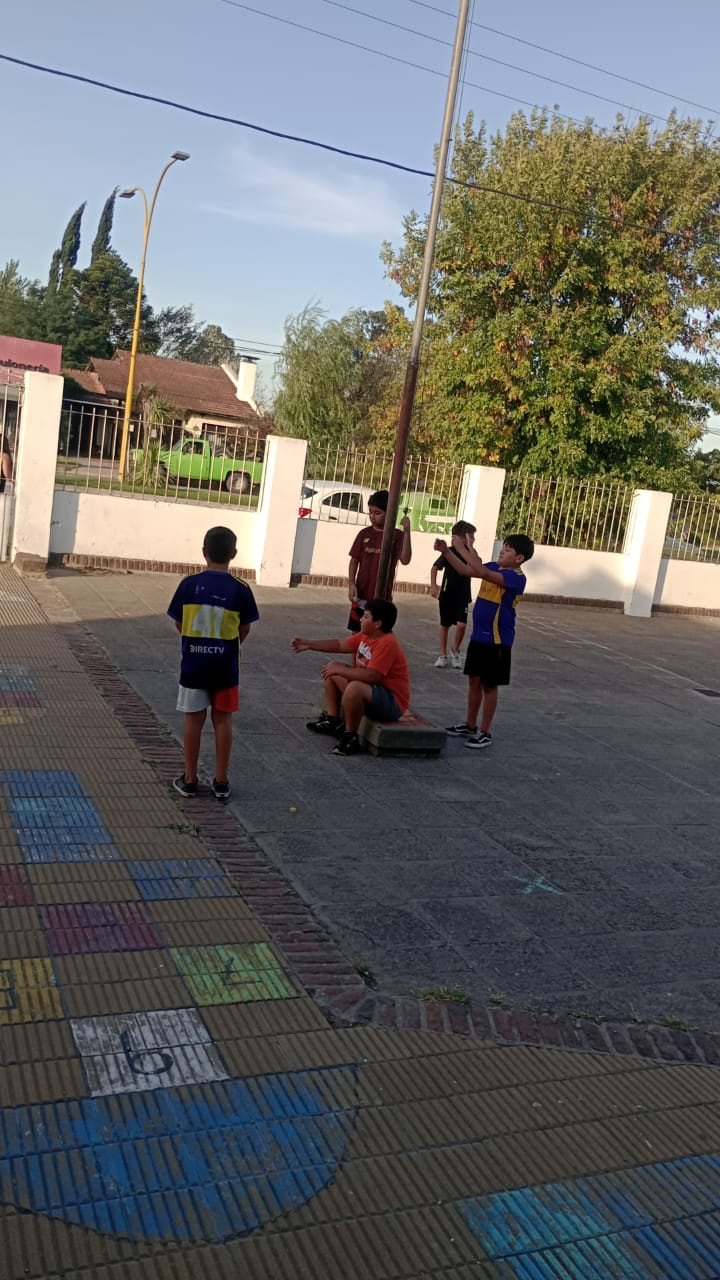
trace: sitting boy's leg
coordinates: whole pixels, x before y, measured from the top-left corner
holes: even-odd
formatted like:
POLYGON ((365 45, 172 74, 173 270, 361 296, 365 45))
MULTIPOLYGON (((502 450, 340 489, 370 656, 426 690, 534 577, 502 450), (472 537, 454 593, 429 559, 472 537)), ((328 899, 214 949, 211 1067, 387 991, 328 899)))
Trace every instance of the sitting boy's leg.
POLYGON ((325 708, 328 716, 332 718, 339 718, 341 709, 342 698, 350 679, 343 676, 333 676, 324 679, 325 703, 325 708))
POLYGON ((356 734, 363 716, 372 699, 374 686, 360 681, 348 681, 342 699, 342 710, 347 734, 356 734))

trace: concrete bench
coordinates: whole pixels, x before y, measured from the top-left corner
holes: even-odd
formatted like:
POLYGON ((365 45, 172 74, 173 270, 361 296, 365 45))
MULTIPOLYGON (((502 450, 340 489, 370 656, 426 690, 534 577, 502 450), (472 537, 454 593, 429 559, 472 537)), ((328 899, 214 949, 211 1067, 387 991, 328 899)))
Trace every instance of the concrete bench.
POLYGON ((363 716, 359 729, 359 735, 369 752, 375 756, 394 755, 408 755, 437 756, 444 749, 447 738, 446 732, 409 709, 400 720, 390 723, 383 723, 363 716))

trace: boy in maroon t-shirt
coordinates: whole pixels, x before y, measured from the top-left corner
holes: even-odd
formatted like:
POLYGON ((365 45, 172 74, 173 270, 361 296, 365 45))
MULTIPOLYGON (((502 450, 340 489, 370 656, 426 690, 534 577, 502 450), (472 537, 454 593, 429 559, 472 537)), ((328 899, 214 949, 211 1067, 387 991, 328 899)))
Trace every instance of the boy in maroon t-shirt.
MULTIPOLYGON (((369 526, 358 533, 351 547, 348 580, 348 594, 351 606, 347 629, 353 632, 358 633, 367 601, 374 598, 389 494, 387 490, 374 492, 368 503, 369 526)), ((411 563, 412 553, 409 518, 405 515, 401 522, 401 528, 395 530, 390 575, 390 597, 398 561, 404 565, 411 563)))

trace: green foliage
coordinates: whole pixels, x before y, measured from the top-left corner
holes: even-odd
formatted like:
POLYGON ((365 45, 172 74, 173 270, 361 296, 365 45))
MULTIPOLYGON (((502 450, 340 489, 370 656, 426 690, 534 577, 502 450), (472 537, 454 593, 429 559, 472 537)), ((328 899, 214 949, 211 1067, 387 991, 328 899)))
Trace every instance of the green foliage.
POLYGON ((32 281, 20 276, 18 260, 11 260, 0 271, 0 333, 32 340, 43 340, 45 336, 45 328, 43 314, 43 302, 44 292, 38 281, 32 281))
MULTIPOLYGON (((137 295, 137 279, 126 263, 113 249, 98 256, 84 271, 76 272, 74 292, 77 312, 91 321, 97 334, 95 349, 87 355, 111 356, 117 348, 128 348, 131 344, 137 295)), ((157 349, 158 337, 152 310, 143 298, 139 350, 152 353, 157 349)))
MULTIPOLYGON (((476 133, 470 116, 459 133, 453 161, 455 178, 482 186, 529 193, 547 205, 534 205, 452 185, 445 196, 432 288, 426 362, 432 383, 432 423, 437 443, 454 456, 555 474, 619 476, 646 484, 665 485, 692 471, 691 453, 709 411, 720 407, 720 145, 697 123, 672 119, 662 132, 654 133, 646 119, 631 127, 621 121, 607 131, 537 114, 513 116, 504 134, 488 139, 483 127, 476 133)), ((425 232, 424 222, 414 213, 406 219, 403 248, 383 250, 388 273, 409 300, 415 298, 425 232)))
POLYGON ((157 330, 159 338, 159 355, 209 365, 233 364, 236 359, 236 343, 216 325, 204 325, 196 320, 193 307, 189 305, 165 308, 157 314, 157 330))
POLYGON ((298 316, 289 318, 285 327, 285 340, 279 363, 280 387, 274 406, 276 427, 280 433, 308 439, 313 446, 324 447, 351 443, 355 445, 366 443, 372 435, 372 412, 383 401, 396 364, 394 350, 385 348, 390 324, 387 312, 352 311, 339 320, 328 320, 318 305, 309 305, 298 316))

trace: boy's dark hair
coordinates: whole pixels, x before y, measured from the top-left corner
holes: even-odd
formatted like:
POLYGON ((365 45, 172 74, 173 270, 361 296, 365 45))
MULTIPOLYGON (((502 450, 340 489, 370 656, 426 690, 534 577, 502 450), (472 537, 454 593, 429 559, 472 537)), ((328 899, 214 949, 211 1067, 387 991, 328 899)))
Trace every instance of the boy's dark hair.
POLYGON ((235 533, 227 527, 217 526, 208 530, 204 538, 203 549, 210 560, 216 564, 228 564, 235 556, 237 552, 237 541, 235 533))
POLYGON ((475 535, 476 531, 476 527, 467 521, 461 520, 451 527, 451 536, 455 536, 464 537, 468 535, 475 535))
POLYGON ((380 490, 372 494, 368 500, 368 507, 372 506, 387 512, 389 493, 387 490, 380 490))
POLYGON ((390 601, 381 598, 377 598, 367 602, 366 608, 375 622, 380 622, 383 633, 391 633, 397 620, 397 607, 390 601))
POLYGON ((519 555, 522 555, 525 562, 529 561, 533 556, 535 548, 535 544, 529 536, 522 534, 512 534, 504 539, 504 545, 507 545, 519 555))

